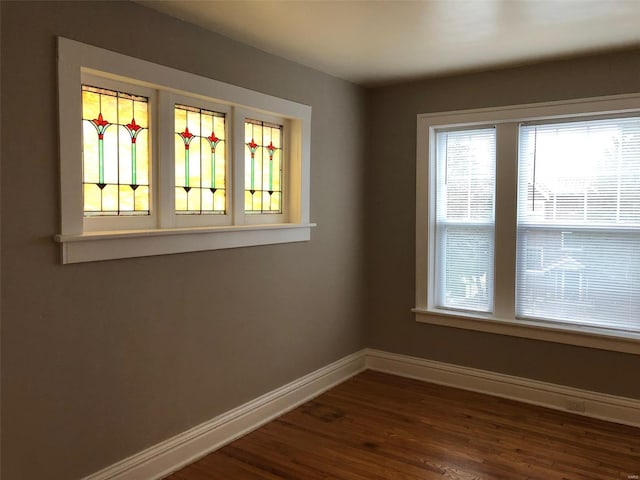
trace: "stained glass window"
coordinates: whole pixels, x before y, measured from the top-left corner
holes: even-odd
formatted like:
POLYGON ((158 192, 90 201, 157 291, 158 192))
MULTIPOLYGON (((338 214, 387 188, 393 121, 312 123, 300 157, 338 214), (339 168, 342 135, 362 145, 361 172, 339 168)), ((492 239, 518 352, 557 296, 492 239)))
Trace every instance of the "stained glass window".
POLYGON ((175 209, 178 214, 226 214, 226 161, 225 114, 183 105, 175 105, 175 209))
POLYGON ((148 98, 127 93, 82 85, 83 158, 83 180, 84 216, 135 215, 148 215, 150 210, 149 193, 149 140, 148 123, 149 119, 148 98))
POLYGON ((254 120, 246 120, 245 125, 245 213, 282 213, 282 166, 283 162, 282 135, 283 130, 282 126, 254 120))

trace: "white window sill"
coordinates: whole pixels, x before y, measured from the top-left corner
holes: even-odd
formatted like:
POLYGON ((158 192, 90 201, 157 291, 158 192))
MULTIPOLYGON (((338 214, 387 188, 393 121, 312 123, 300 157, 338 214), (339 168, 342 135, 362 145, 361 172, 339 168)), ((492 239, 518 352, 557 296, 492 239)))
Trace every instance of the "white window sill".
POLYGON ((465 312, 456 312, 434 309, 415 308, 411 311, 415 313, 417 322, 484 332, 553 342, 627 353, 640 355, 640 334, 607 329, 603 329, 578 325, 562 324, 554 324, 541 321, 525 320, 512 320, 495 318, 489 314, 472 314, 465 312))
POLYGON ((282 243, 310 241, 310 230, 315 224, 308 224, 284 224, 186 228, 158 229, 122 231, 92 232, 77 234, 58 234, 53 238, 62 245, 62 262, 66 264, 124 258, 180 253, 282 243))

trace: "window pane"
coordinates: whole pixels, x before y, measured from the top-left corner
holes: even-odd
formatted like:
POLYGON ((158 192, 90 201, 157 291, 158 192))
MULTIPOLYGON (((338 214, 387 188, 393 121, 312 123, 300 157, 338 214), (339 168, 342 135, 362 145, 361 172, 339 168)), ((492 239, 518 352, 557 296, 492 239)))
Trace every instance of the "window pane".
POLYGON ((493 230, 490 226, 481 228, 460 226, 449 226, 440 224, 439 228, 440 232, 439 255, 437 260, 438 268, 436 280, 438 286, 437 290, 440 294, 440 301, 437 307, 487 312, 491 310, 492 302, 493 258, 493 230))
POLYGON ((115 91, 82 85, 83 183, 85 216, 122 215, 149 215, 149 183, 148 98, 115 91))
POLYGON ((282 213, 282 184, 283 160, 282 137, 283 127, 259 121, 250 120, 245 123, 245 213, 282 213))
POLYGON ((226 161, 225 114, 183 105, 176 105, 174 110, 175 122, 174 148, 175 152, 175 179, 176 185, 175 204, 176 214, 226 214, 226 161))
POLYGON ((436 136, 436 196, 435 269, 435 302, 437 307, 472 311, 491 312, 493 305, 495 155, 495 128, 486 129, 438 132, 436 136))
POLYGON ((523 126, 520 130, 517 281, 516 290, 517 315, 528 317, 640 331, 640 297, 636 295, 640 282, 640 118, 626 118, 555 124, 523 126))

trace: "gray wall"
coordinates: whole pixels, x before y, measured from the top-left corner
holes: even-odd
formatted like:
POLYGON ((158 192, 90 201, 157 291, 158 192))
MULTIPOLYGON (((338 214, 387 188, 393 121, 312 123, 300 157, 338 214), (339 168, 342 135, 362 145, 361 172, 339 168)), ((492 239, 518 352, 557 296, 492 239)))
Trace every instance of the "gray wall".
POLYGON ((74 479, 84 476, 365 346, 626 396, 640 398, 640 384, 634 381, 640 360, 635 356, 416 323, 410 311, 414 301, 415 114, 638 91, 640 83, 640 52, 630 52, 365 90, 130 3, 2 3, 2 204, 13 206, 2 211, 2 474, 6 480, 74 479), (313 106, 311 219, 318 223, 310 242, 62 266, 52 236, 60 230, 55 44, 56 34, 313 106))
POLYGON ((2 211, 2 474, 6 480, 75 479, 97 470, 364 347, 363 210, 364 135, 366 96, 362 88, 267 54, 132 3, 2 3, 2 158, 2 204, 13 206, 2 211), (59 248, 51 239, 60 229, 55 35, 62 36, 313 106, 311 220, 318 223, 309 242, 61 266, 59 248))
POLYGON ((368 346, 394 352, 619 395, 640 398, 640 383, 636 381, 640 366, 640 357, 631 355, 452 328, 416 323, 410 309, 414 306, 415 242, 415 193, 416 115, 422 113, 497 106, 636 92, 640 91, 640 49, 567 61, 552 62, 531 66, 427 80, 369 90, 369 167, 366 171, 367 218, 366 223, 367 318, 369 331, 368 346))

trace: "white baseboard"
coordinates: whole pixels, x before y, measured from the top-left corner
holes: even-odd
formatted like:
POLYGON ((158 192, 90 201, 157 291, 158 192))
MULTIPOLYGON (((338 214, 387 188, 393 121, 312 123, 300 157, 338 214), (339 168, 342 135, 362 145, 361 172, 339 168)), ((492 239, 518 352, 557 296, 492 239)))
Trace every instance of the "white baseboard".
POLYGON ((240 437, 366 369, 374 370, 434 383, 487 394, 624 424, 640 427, 640 400, 614 396, 486 371, 370 349, 365 349, 346 357, 193 428, 84 478, 83 480, 149 480, 160 479, 240 437))
POLYGON ((510 399, 532 404, 623 424, 640 427, 640 400, 615 396, 518 377, 428 360, 371 349, 366 350, 366 368, 434 383, 510 399))
POLYGON ((159 479, 175 471, 249 432, 355 375, 365 369, 365 349, 346 357, 208 421, 84 478, 83 480, 144 480, 159 479))

